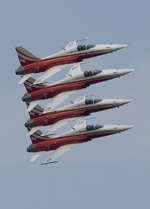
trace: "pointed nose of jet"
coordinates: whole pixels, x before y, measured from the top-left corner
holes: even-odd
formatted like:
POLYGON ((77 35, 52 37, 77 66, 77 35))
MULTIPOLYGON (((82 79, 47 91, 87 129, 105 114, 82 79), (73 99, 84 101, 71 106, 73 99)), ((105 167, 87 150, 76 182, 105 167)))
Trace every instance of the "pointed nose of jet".
POLYGON ((134 127, 133 125, 122 125, 122 131, 125 131, 130 129, 134 127))
POLYGON ((127 47, 129 45, 112 45, 115 50, 117 50, 127 47))
POLYGON ((134 71, 136 69, 119 69, 115 72, 113 72, 120 75, 121 76, 129 73, 134 71))
POLYGON ((115 78, 120 77, 124 75, 134 71, 136 69, 108 69, 106 70, 102 70, 101 73, 97 74, 96 76, 100 78, 104 78, 106 80, 115 78))
POLYGON ((103 131, 113 133, 119 133, 125 131, 134 127, 133 125, 104 125, 102 129, 100 130, 103 131))
POLYGON ((123 105, 129 103, 133 101, 133 99, 124 99, 119 102, 123 105))

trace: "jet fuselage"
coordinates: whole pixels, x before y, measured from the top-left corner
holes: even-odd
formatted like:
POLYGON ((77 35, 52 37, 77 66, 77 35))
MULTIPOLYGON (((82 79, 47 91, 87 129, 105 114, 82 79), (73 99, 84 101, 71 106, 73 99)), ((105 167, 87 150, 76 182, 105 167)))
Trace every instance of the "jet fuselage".
POLYGON ((32 152, 49 151, 54 150, 62 146, 69 144, 81 143, 89 141, 95 138, 97 138, 114 134, 119 133, 123 131, 125 131, 131 128, 133 128, 133 126, 125 125, 100 125, 96 124, 98 125, 93 125, 91 126, 89 125, 81 129, 77 130, 73 130, 69 132, 63 134, 59 136, 52 138, 47 138, 47 140, 43 140, 43 142, 38 143, 37 144, 35 139, 35 144, 31 144, 27 149, 28 152, 32 152))
POLYGON ((29 102, 37 100, 44 100, 50 98, 52 98, 57 95, 63 92, 78 90, 88 87, 89 85, 101 82, 112 79, 118 77, 119 77, 133 71, 135 69, 112 69, 114 70, 110 70, 96 71, 98 70, 92 71, 87 71, 79 73, 77 76, 68 77, 56 83, 49 86, 47 86, 41 89, 30 93, 26 93, 22 98, 23 101, 25 102, 29 102), (95 71, 98 74, 94 74, 95 71))
MULTIPOLYGON (((102 55, 116 51, 122 48, 126 47, 126 45, 90 45, 88 46, 92 46, 91 48, 87 48, 88 45, 80 45, 73 48, 72 47, 68 47, 62 51, 42 59, 35 59, 35 63, 33 60, 33 58, 32 57, 32 62, 28 61, 30 63, 29 64, 22 66, 21 66, 16 70, 16 74, 19 75, 23 75, 33 73, 38 73, 43 72, 53 67, 60 65, 72 64, 75 63, 80 62, 85 59, 102 55), (79 46, 86 46, 82 49, 79 49, 79 46)), ((22 54, 23 56, 25 55, 23 54, 22 54)))
POLYGON ((44 114, 29 120, 24 124, 26 125, 24 126, 32 128, 30 127, 44 126, 51 125, 61 120, 69 118, 74 118, 86 116, 90 115, 92 113, 109 109, 113 108, 118 107, 121 105, 123 105, 132 101, 133 100, 113 99, 105 99, 101 100, 97 99, 91 100, 93 99, 87 99, 82 102, 82 97, 81 97, 77 99, 77 102, 77 103, 68 106, 60 109, 60 110, 44 114), (78 100, 81 100, 81 102, 79 101, 78 100))

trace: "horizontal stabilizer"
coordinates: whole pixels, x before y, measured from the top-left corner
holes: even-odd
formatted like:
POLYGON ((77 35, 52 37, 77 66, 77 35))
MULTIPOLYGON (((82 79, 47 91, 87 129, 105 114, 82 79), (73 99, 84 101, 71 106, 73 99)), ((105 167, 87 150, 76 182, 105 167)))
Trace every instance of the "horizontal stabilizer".
POLYGON ((28 107, 27 112, 29 112, 42 100, 34 100, 36 101, 31 101, 28 107))

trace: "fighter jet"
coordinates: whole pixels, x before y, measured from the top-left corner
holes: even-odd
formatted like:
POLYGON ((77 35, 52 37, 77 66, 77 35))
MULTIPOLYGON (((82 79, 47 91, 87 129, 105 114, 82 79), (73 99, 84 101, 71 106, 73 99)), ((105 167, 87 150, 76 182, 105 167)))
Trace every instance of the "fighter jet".
MULTIPOLYGON (((80 117, 88 116, 92 113, 109 109, 121 106, 133 101, 134 100, 120 99, 98 99, 96 98, 92 99, 87 96, 89 95, 85 96, 84 96, 77 98, 75 102, 71 102, 72 104, 62 108, 50 113, 42 114, 44 110, 43 108, 38 105, 30 112, 29 111, 30 119, 25 123, 25 127, 27 127, 32 128, 30 132, 29 131, 28 136, 31 135, 43 126, 53 125, 42 134, 42 136, 43 136, 51 134, 54 131, 68 123, 73 120, 80 117)), ((28 107, 28 102, 27 105, 28 107)))
POLYGON ((79 39, 81 40, 76 40, 68 43, 66 47, 61 51, 57 53, 47 57, 43 58, 39 58, 34 55, 22 47, 21 46, 17 47, 16 46, 16 50, 21 66, 15 71, 17 75, 22 75, 22 77, 19 83, 20 84, 22 83, 29 78, 35 73, 39 73, 44 72, 44 74, 39 77, 34 83, 34 84, 38 84, 43 82, 46 79, 62 69, 63 68, 67 66, 71 65, 74 63, 80 62, 85 59, 109 53, 123 48, 127 46, 128 45, 114 45, 110 44, 100 45, 92 45, 88 44, 82 45, 77 45, 77 41, 81 41, 86 39, 79 39))
POLYGON ((56 162, 55 159, 70 149, 85 142, 91 141, 92 139, 110 135, 118 133, 125 131, 134 127, 135 126, 129 125, 98 125, 100 124, 92 125, 86 125, 86 120, 81 120, 73 127, 71 131, 67 132, 55 137, 52 137, 40 136, 42 133, 39 131, 35 132, 34 134, 30 136, 32 143, 27 149, 28 152, 35 152, 35 156, 34 154, 30 161, 32 162, 40 156, 43 152, 55 150, 52 154, 47 160, 42 163, 42 165, 54 162, 56 162))
POLYGON ((98 83, 118 77, 122 76, 135 70, 133 69, 119 69, 99 70, 94 70, 81 72, 80 64, 75 64, 71 69, 67 75, 68 76, 64 79, 50 85, 49 86, 44 84, 32 85, 33 84, 35 80, 33 78, 29 78, 28 80, 24 82, 24 84, 27 90, 27 93, 21 99, 25 102, 30 102, 30 104, 27 110, 27 112, 31 111, 41 100, 44 100, 49 98, 53 98, 53 100, 48 104, 43 113, 45 113, 49 112, 59 104, 65 100, 67 98, 73 93, 89 86, 92 84, 98 83))

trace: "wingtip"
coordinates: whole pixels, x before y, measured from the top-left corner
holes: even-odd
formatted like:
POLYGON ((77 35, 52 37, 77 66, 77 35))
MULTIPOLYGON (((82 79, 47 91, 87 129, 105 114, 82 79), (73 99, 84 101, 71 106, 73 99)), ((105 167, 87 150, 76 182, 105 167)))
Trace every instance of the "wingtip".
POLYGON ((39 165, 43 165, 55 163, 60 162, 58 161, 51 161, 53 162, 46 163, 42 163, 39 165))

